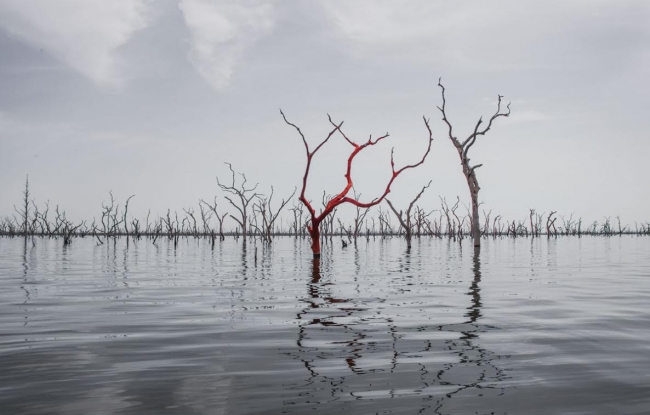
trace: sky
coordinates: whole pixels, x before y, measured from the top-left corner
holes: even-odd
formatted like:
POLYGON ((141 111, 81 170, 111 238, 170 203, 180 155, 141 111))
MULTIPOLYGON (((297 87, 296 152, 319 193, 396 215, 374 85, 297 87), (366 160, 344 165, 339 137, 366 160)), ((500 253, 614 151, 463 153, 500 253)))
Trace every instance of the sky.
MULTIPOLYGON (((586 222, 620 216, 623 223, 650 222, 649 158, 650 104, 650 3, 646 1, 555 0, 535 1, 455 1, 315 0, 311 1, 117 0, 0 0, 0 217, 11 215, 19 204, 28 174, 32 199, 39 205, 59 205, 73 221, 98 219, 111 191, 119 203, 134 194, 129 211, 142 218, 150 210, 153 217, 217 197, 220 209, 232 211, 215 181, 231 179, 226 161, 267 195, 273 186, 276 201, 301 186, 307 156, 299 135, 281 119, 280 109, 301 128, 313 149, 330 132, 328 113, 356 143, 388 133, 390 137, 358 155, 353 171, 355 189, 365 201, 379 196, 390 176, 390 151, 394 148, 396 168, 417 161, 426 149, 428 134, 422 118, 430 119, 434 140, 431 153, 424 165, 399 176, 388 199, 403 210, 424 185, 432 181, 419 203, 426 211, 440 208, 440 196, 469 205, 469 195, 457 154, 436 106, 442 105, 438 78, 446 86, 447 114, 459 138, 469 135, 480 117, 489 118, 495 111, 498 94, 511 104, 511 117, 497 119, 488 135, 479 138, 469 154, 473 163, 484 165, 477 171, 483 209, 512 220, 524 220, 531 209, 581 217, 586 222)), ((315 157, 306 196, 316 202, 343 189, 346 159, 352 147, 336 134, 315 157)), ((343 219, 353 213, 352 207, 341 208, 343 219)))

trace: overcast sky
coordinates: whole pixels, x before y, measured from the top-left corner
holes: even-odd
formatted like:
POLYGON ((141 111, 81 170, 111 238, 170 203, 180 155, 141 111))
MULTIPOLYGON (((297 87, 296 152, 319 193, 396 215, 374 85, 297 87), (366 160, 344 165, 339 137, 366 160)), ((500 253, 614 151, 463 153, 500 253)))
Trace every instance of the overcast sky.
MULTIPOLYGON (((457 154, 449 140, 437 106, 441 103, 438 77, 447 88, 447 111, 458 137, 467 136, 480 116, 488 117, 495 111, 497 93, 513 104, 510 119, 498 119, 490 132, 471 149, 472 162, 484 164, 477 172, 485 208, 511 219, 523 219, 531 208, 595 220, 620 215, 623 222, 650 221, 649 159, 650 153, 650 1, 528 1, 373 1, 53 0, 0 0, 0 216, 10 215, 19 202, 27 173, 35 202, 59 204, 73 221, 98 217, 111 189, 120 203, 133 193, 132 210, 138 215, 178 210, 218 194, 223 208, 227 207, 214 177, 230 178, 226 160, 267 194, 273 184, 278 196, 287 195, 300 184, 305 164, 304 148, 297 133, 283 122, 279 109, 305 132, 309 143, 316 144, 329 132, 328 113, 337 121, 345 120, 344 131, 358 142, 389 132, 391 137, 360 155, 354 173, 356 190, 372 200, 385 185, 390 173, 389 156, 393 146, 397 166, 416 161, 426 148, 427 132, 421 117, 430 118, 434 133, 433 152, 423 167, 400 175, 389 198, 402 207, 431 179, 432 184, 421 200, 426 209, 439 208, 438 195, 470 203, 457 154)), ((345 160, 351 147, 338 135, 316 157, 308 194, 313 200, 342 189, 345 160)))

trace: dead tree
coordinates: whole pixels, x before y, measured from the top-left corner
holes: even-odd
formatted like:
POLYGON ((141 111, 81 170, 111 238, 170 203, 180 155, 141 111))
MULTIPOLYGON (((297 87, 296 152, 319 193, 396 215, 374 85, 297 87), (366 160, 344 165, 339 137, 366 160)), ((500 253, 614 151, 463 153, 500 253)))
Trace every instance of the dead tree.
POLYGON ((547 234, 547 238, 550 238, 551 234, 551 230, 552 228, 556 237, 557 235, 557 230, 555 226, 555 222, 557 218, 553 218, 553 216, 558 212, 556 211, 551 211, 547 218, 546 229, 547 234))
POLYGON ((627 231, 627 226, 621 227, 620 216, 616 216, 616 217, 618 224, 618 234, 621 235, 625 232, 627 231))
POLYGON ((297 189, 295 189, 289 197, 281 200, 279 208, 274 212, 271 205, 274 192, 273 186, 271 186, 271 192, 269 198, 259 197, 258 202, 253 205, 253 211, 259 214, 262 220, 261 227, 255 226, 265 242, 267 243, 271 243, 274 230, 275 223, 282 210, 294 196, 297 189))
POLYGON ((610 222, 610 217, 605 217, 605 221, 601 227, 601 229, 600 233, 604 235, 611 235, 612 231, 612 228, 610 222))
POLYGON ((430 186, 431 182, 430 180, 429 182, 425 187, 424 185, 422 189, 417 195, 410 203, 405 213, 400 209, 399 213, 390 200, 386 197, 386 201, 393 212, 397 218, 401 226, 405 233, 405 238, 407 242, 407 249, 410 250, 411 248, 411 242, 413 230, 412 217, 411 212, 414 206, 417 201, 422 195, 426 189, 430 186))
POLYGON ((30 230, 31 233, 34 234, 37 232, 37 228, 41 228, 39 232, 42 236, 43 232, 43 226, 41 222, 39 221, 40 215, 40 213, 38 207, 33 200, 31 201, 33 208, 33 218, 31 219, 30 230))
MULTIPOLYGON (((326 239, 327 240, 328 236, 331 241, 335 231, 336 216, 337 210, 335 207, 327 217, 326 216, 320 226, 321 227, 321 231, 326 239)), ((324 209, 331 200, 333 196, 325 194, 327 193, 323 191, 322 202, 324 209)), ((309 215, 306 222, 308 228, 311 216, 311 215, 309 215)))
POLYGON ((414 218, 416 223, 414 224, 417 238, 420 238, 424 228, 424 230, 429 232, 429 235, 434 235, 435 232, 432 229, 428 217, 436 210, 433 210, 427 213, 426 211, 418 206, 415 206, 416 210, 414 218))
POLYGON ((450 217, 449 212, 449 208, 445 198, 439 196, 441 203, 441 223, 442 221, 442 214, 444 214, 446 219, 447 227, 446 233, 447 237, 451 238, 453 235, 453 223, 450 217))
MULTIPOLYGON (((369 208, 362 208, 356 205, 356 214, 353 220, 353 236, 355 240, 359 235, 363 223, 369 211, 369 208)), ((357 195, 355 190, 353 187, 353 195, 354 199, 358 200, 361 196, 361 194, 357 195)))
MULTIPOLYGON (((20 216, 22 224, 22 231, 24 237, 27 237, 29 230, 29 195, 30 197, 28 176, 27 174, 25 185, 25 189, 23 193, 23 203, 22 210, 18 210, 14 204, 14 209, 20 216)), ((18 226, 21 225, 19 222, 18 226)))
MULTIPOLYGON (((186 208, 188 209, 183 208, 183 210, 186 214, 188 216, 191 218, 192 222, 191 232, 195 238, 198 237, 198 233, 197 221, 195 215, 194 209, 192 207, 186 208)), ((187 218, 188 224, 188 229, 190 226, 190 222, 187 218)), ((183 222, 187 219, 184 217, 183 222)))
MULTIPOLYGON (((353 243, 352 242, 353 234, 353 232, 351 227, 346 228, 344 223, 339 218, 337 219, 339 226, 339 233, 342 239, 342 241, 343 247, 347 247, 348 243, 353 243), (348 242, 344 241, 343 236, 347 236, 348 240, 348 242)), ((356 244, 356 240, 355 238, 355 242, 356 244)))
POLYGON ((443 120, 447 125, 449 138, 457 150, 459 155, 464 174, 467 182, 470 194, 472 207, 472 215, 471 219, 472 225, 471 233, 473 238, 475 247, 480 247, 479 201, 478 196, 480 189, 476 176, 476 170, 483 164, 470 165, 470 159, 468 155, 468 151, 474 144, 478 136, 485 135, 490 129, 494 120, 502 116, 506 117, 510 115, 510 102, 506 107, 508 112, 501 112, 501 106, 502 96, 498 95, 497 111, 489 120, 488 125, 483 129, 479 129, 483 121, 481 116, 474 128, 473 132, 462 142, 454 136, 452 126, 447 116, 445 108, 446 103, 445 96, 445 89, 439 78, 439 85, 442 91, 442 107, 438 107, 443 116, 443 120))
MULTIPOLYGON (((426 230, 430 236, 434 236, 441 239, 442 238, 441 231, 441 220, 436 220, 435 218, 432 220, 428 220, 428 218, 424 218, 424 226, 426 230)), ((428 216, 435 211, 435 210, 430 212, 425 216, 428 216)))
POLYGON ((501 218, 501 215, 497 215, 494 219, 493 224, 493 230, 492 234, 494 238, 495 237, 498 235, 500 236, 501 232, 501 226, 500 222, 501 218), (498 226, 497 224, 498 222, 498 226))
POLYGON ((225 236, 223 232, 223 223, 225 219, 228 215, 228 212, 226 212, 221 215, 217 212, 217 201, 216 196, 215 196, 213 204, 210 204, 206 202, 201 199, 199 203, 202 203, 213 212, 218 221, 219 225, 219 233, 220 239, 222 242, 225 238, 225 236))
POLYGON ((483 235, 485 235, 487 237, 489 233, 489 227, 490 223, 491 209, 490 211, 486 213, 484 209, 483 213, 484 217, 484 224, 483 235))
POLYGON ((309 146, 301 130, 294 124, 288 121, 283 112, 280 111, 285 123, 294 128, 301 137, 305 148, 307 159, 300 198, 311 216, 310 223, 308 230, 312 241, 311 246, 314 257, 320 257, 320 224, 336 207, 344 203, 349 203, 362 208, 368 208, 381 203, 390 191, 391 186, 397 177, 407 169, 411 169, 423 164, 430 151, 433 139, 427 118, 423 117, 429 135, 427 149, 421 160, 414 164, 408 165, 396 170, 393 155, 393 150, 391 150, 391 177, 387 184, 383 194, 369 202, 365 203, 347 196, 353 185, 351 173, 354 158, 363 150, 378 143, 390 135, 387 133, 374 140, 370 137, 365 143, 359 144, 349 139, 341 130, 344 121, 336 125, 328 115, 329 121, 334 127, 327 136, 314 150, 310 151, 309 146), (331 198, 323 210, 318 215, 305 195, 309 173, 313 157, 327 142, 336 131, 354 148, 347 159, 347 169, 345 174, 346 184, 343 190, 331 198))
POLYGON ((249 222, 248 211, 249 206, 253 200, 259 196, 255 191, 258 185, 258 184, 250 188, 246 188, 247 177, 243 173, 239 173, 243 180, 238 186, 236 182, 236 175, 230 163, 226 162, 232 174, 232 183, 228 185, 220 183, 217 176, 217 183, 222 190, 235 196, 239 199, 237 204, 230 197, 226 196, 225 197, 228 202, 239 211, 240 217, 238 218, 231 214, 230 217, 234 219, 240 226, 242 230, 242 237, 246 240, 247 230, 247 226, 249 222))
MULTIPOLYGON (((119 232, 119 227, 124 219, 118 221, 117 216, 119 212, 119 204, 115 206, 115 201, 111 190, 109 193, 111 204, 109 205, 105 205, 102 203, 103 212, 102 213, 102 219, 103 233, 105 237, 116 236, 119 232)), ((56 211, 58 216, 58 205, 56 211)), ((57 226, 56 232, 59 227, 57 226)))
POLYGON ((390 220, 390 213, 382 210, 380 205, 378 215, 380 234, 383 238, 384 237, 394 234, 390 220))
POLYGON ((460 199, 457 195, 457 202, 453 205, 451 209, 450 209, 452 214, 455 218, 458 227, 457 231, 457 235, 460 241, 463 237, 463 225, 465 220, 464 216, 462 222, 456 213, 457 208, 458 209, 460 203, 460 199))
POLYGON ((566 217, 562 216, 561 215, 562 222, 563 220, 563 225, 564 235, 568 235, 576 232, 572 229, 575 228, 575 222, 573 219, 573 214, 572 212, 568 220, 564 218, 566 217))
POLYGON ((303 222, 302 223, 303 211, 304 205, 298 202, 294 202, 292 208, 288 209, 293 213, 293 223, 290 228, 292 228, 295 237, 298 237, 301 232, 302 232, 302 228, 303 222))
POLYGON ((203 203, 202 205, 201 200, 199 200, 199 211, 202 223, 202 232, 204 235, 213 234, 210 227, 210 221, 212 216, 212 212, 204 208, 203 203))
POLYGON ((129 236, 129 231, 127 225, 128 223, 127 218, 129 202, 131 198, 135 197, 135 195, 130 195, 132 196, 128 197, 125 203, 125 209, 124 207, 123 217, 122 221, 124 225, 124 231, 125 235, 129 236))

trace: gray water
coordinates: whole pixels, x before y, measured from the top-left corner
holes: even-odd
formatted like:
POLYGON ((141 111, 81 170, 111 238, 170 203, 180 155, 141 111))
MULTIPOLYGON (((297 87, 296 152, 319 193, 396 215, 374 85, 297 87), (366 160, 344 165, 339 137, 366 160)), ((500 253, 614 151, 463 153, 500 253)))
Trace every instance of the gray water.
POLYGON ((278 237, 271 247, 229 239, 212 249, 208 241, 181 240, 176 248, 168 241, 114 241, 98 246, 91 238, 77 239, 67 248, 60 240, 0 238, 0 414, 419 414, 650 414, 650 238, 622 236, 609 238, 511 239, 486 240, 479 254, 465 241, 418 239, 409 253, 401 239, 358 241, 357 246, 326 245, 320 263, 313 262, 307 241, 278 237))

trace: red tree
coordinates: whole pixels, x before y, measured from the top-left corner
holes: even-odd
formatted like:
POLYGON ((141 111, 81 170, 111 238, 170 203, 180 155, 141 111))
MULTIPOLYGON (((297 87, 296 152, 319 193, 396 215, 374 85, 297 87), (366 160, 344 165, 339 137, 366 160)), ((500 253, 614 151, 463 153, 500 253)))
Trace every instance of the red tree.
POLYGON ((396 171, 393 156, 393 148, 391 152, 391 166, 392 174, 382 195, 365 204, 354 198, 347 196, 354 184, 351 176, 352 164, 356 156, 364 149, 375 145, 382 140, 388 137, 388 133, 374 140, 370 137, 366 143, 358 144, 348 138, 341 129, 343 121, 338 124, 334 123, 328 114, 328 119, 334 127, 323 141, 312 151, 299 127, 288 121, 284 113, 280 111, 286 124, 292 126, 300 134, 306 151, 307 159, 302 188, 299 199, 307 208, 311 216, 311 224, 307 226, 312 241, 311 246, 315 258, 320 256, 320 224, 336 207, 344 203, 349 203, 362 208, 369 208, 382 202, 391 190, 391 186, 397 177, 405 170, 414 168, 423 164, 430 151, 433 139, 428 120, 423 116, 424 122, 429 134, 428 147, 421 160, 415 164, 407 165, 396 171), (313 157, 337 131, 354 148, 348 157, 347 168, 345 175, 346 185, 342 191, 329 200, 322 211, 318 215, 305 195, 309 173, 313 157))

